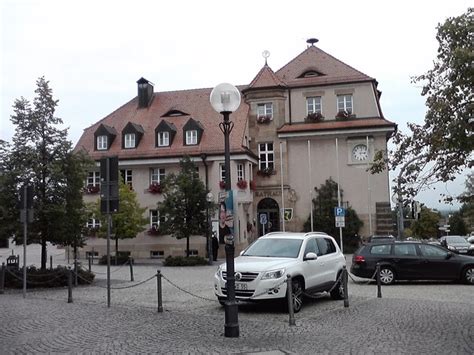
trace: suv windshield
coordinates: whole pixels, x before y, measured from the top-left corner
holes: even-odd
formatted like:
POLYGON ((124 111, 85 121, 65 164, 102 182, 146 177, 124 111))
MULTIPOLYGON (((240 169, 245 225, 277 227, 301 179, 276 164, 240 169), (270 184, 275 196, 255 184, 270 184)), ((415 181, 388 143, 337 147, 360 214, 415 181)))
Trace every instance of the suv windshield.
POLYGON ((302 242, 302 240, 296 239, 274 239, 266 238, 264 239, 259 239, 252 244, 242 255, 247 256, 272 257, 278 257, 297 258, 299 253, 302 242))
POLYGON ((457 236, 447 236, 446 239, 448 243, 467 243, 467 242, 464 238, 457 236))

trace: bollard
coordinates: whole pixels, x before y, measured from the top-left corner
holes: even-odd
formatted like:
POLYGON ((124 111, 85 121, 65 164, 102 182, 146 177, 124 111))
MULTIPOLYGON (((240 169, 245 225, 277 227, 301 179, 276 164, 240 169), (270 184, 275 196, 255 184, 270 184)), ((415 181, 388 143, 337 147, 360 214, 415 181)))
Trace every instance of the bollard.
POLYGON ((133 282, 134 280, 133 269, 133 265, 132 258, 133 257, 129 256, 129 261, 128 259, 130 270, 130 281, 133 282))
POLYGON ((343 279, 344 297, 344 306, 345 308, 349 307, 348 288, 348 274, 346 266, 343 266, 343 273, 342 275, 343 279))
POLYGON ((78 285, 78 268, 77 261, 75 258, 74 263, 74 273, 75 277, 74 282, 74 286, 77 287, 78 285))
POLYGON ((5 275, 5 263, 2 263, 1 269, 0 272, 0 294, 4 294, 5 275))
POLYGON ((162 278, 161 272, 159 269, 157 272, 157 285, 158 303, 158 311, 159 313, 163 312, 162 299, 162 287, 161 276, 162 278))
POLYGON ((92 262, 91 255, 89 254, 88 262, 88 266, 89 272, 91 272, 91 268, 92 262))
POLYGON ((72 295, 72 271, 70 267, 68 267, 68 303, 72 303, 73 302, 72 295))
POLYGON ((50 259, 50 270, 54 269, 53 268, 53 258, 51 254, 50 259))
POLYGON ((380 265, 378 262, 376 265, 376 271, 377 289, 377 298, 382 298, 381 288, 380 271, 380 265))
POLYGON ((287 281, 286 279, 287 285, 287 297, 289 316, 289 325, 294 327, 295 323, 295 318, 294 314, 293 301, 292 284, 291 275, 287 274, 287 281))

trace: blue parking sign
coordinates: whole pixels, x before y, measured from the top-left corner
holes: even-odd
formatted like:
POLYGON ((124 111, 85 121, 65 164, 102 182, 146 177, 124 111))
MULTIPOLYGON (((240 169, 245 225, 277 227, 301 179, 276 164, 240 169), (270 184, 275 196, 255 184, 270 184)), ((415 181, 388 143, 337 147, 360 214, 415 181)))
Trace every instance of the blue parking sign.
POLYGON ((345 214, 346 210, 344 208, 340 207, 335 207, 334 210, 334 215, 337 217, 345 216, 345 214))

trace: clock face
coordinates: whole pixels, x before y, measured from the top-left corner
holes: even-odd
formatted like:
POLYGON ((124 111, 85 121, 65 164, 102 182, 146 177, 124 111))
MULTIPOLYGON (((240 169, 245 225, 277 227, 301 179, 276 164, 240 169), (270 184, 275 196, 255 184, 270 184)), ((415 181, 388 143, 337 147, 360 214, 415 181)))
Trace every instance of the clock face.
POLYGON ((367 159, 368 157, 368 150, 366 145, 362 144, 358 144, 353 148, 352 153, 353 160, 359 161, 363 161, 367 159))

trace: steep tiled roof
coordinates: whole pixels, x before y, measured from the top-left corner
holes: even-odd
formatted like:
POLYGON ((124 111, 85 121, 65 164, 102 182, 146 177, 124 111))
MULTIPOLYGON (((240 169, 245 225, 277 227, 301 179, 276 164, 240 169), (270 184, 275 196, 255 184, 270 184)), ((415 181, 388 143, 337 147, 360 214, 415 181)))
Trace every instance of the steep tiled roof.
POLYGON ((364 129, 365 128, 369 129, 386 128, 389 130, 394 130, 397 126, 396 124, 385 119, 379 118, 366 118, 362 119, 357 119, 342 121, 333 120, 314 123, 302 123, 286 124, 279 128, 277 132, 279 134, 288 133, 307 132, 311 131, 312 132, 322 131, 339 130, 364 129))
MULTIPOLYGON (((210 104, 209 99, 211 88, 164 92, 155 92, 153 101, 148 108, 138 109, 138 98, 136 97, 115 111, 93 125, 85 129, 74 150, 86 149, 94 160, 104 156, 117 155, 121 159, 172 157, 186 155, 198 155, 204 152, 208 154, 223 154, 224 146, 224 138, 218 123, 222 121, 222 116, 213 110, 210 104), (120 133, 129 121, 143 126, 144 134, 137 149, 121 149, 121 139, 116 139, 108 151, 94 151, 94 133, 101 123, 113 128, 120 133), (155 148, 155 127, 164 119, 176 127, 177 133, 170 147, 155 148), (190 117, 200 122, 204 130, 199 146, 183 146, 183 127, 188 121, 190 117), (189 113, 189 115, 162 118, 163 115, 175 107, 179 107, 181 111, 189 113)), ((230 138, 230 147, 231 153, 248 151, 242 146, 244 137, 248 110, 248 106, 243 101, 237 111, 231 114, 230 118, 234 125, 230 138)))
POLYGON ((328 54, 322 50, 314 46, 309 46, 307 49, 276 72, 277 77, 291 87, 300 86, 320 85, 333 84, 347 82, 370 81, 374 79, 357 70, 328 54), (309 71, 316 72, 322 74, 317 76, 301 77, 304 73, 309 71))
POLYGON ((253 88, 272 87, 286 87, 285 83, 280 80, 275 74, 271 68, 270 68, 266 63, 249 85, 245 90, 253 88))

